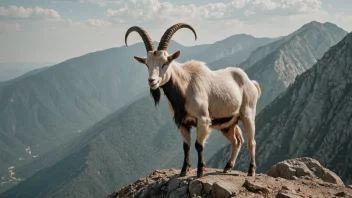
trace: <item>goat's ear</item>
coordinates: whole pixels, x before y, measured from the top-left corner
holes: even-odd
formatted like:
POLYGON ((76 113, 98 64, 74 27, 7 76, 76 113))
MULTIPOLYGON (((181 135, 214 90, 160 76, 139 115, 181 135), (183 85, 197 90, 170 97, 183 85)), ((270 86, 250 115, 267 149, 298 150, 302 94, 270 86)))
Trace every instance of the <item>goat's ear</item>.
POLYGON ((170 62, 176 59, 180 56, 180 51, 178 51, 174 53, 173 54, 168 56, 168 62, 170 62))
POLYGON ((143 58, 136 56, 133 57, 139 62, 143 64, 146 64, 146 58, 143 58))

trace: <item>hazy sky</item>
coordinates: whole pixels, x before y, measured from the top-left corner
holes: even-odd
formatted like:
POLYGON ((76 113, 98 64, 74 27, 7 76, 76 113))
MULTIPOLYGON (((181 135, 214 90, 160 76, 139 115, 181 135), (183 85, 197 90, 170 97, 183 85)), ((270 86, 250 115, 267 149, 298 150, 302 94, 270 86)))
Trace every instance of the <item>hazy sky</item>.
MULTIPOLYGON (((328 21, 336 24, 349 32, 352 30, 352 0, 230 0, 226 1, 212 0, 170 0, 166 1, 158 0, 0 0, 0 62, 7 61, 42 61, 57 62, 85 54, 90 52, 124 45, 124 35, 129 26, 138 25, 148 30, 153 40, 159 40, 164 31, 173 24, 179 22, 186 22, 193 26, 197 32, 198 38, 195 42, 191 31, 183 29, 175 34, 173 39, 184 45, 196 45, 206 43, 212 43, 234 34, 245 33, 258 37, 273 37, 285 35, 299 28, 304 24, 313 20, 324 22, 328 21)), ((140 37, 134 32, 129 38, 128 43, 142 42, 140 37)))

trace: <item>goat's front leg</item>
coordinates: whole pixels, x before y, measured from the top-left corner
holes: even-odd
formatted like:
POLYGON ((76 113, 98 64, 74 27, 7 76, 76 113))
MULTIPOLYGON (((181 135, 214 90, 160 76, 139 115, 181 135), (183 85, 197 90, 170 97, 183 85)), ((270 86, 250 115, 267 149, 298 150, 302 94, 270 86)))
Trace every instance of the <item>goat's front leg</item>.
POLYGON ((190 142, 191 138, 190 133, 190 127, 191 126, 182 124, 179 129, 179 130, 181 133, 183 140, 184 159, 183 166, 181 170, 180 177, 186 176, 189 171, 191 165, 190 162, 190 142))
POLYGON ((197 121, 197 139, 195 143, 195 147, 198 153, 198 157, 197 176, 198 178, 202 177, 204 174, 206 164, 205 163, 203 155, 204 146, 207 138, 208 138, 210 132, 209 131, 209 126, 211 123, 211 121, 209 117, 207 116, 201 116, 197 121))

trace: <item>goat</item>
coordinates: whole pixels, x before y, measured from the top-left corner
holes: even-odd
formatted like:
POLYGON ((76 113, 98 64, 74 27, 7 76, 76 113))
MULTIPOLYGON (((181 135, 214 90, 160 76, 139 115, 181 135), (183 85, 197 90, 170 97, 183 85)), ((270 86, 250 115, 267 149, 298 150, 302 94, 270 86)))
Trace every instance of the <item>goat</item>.
POLYGON ((168 28, 162 37, 156 51, 148 33, 142 28, 138 26, 129 27, 125 35, 125 45, 127 46, 127 39, 129 34, 134 31, 138 33, 142 38, 146 48, 147 54, 146 58, 135 56, 133 57, 140 63, 146 65, 149 71, 149 76, 148 80, 150 91, 156 106, 158 105, 161 95, 161 88, 167 98, 171 113, 174 115, 174 121, 183 139, 184 160, 182 168, 179 176, 182 177, 187 175, 191 166, 190 159, 190 146, 191 140, 190 131, 192 127, 196 127, 197 139, 196 137, 195 145, 198 155, 197 177, 203 177, 205 170, 205 164, 203 156, 204 145, 209 135, 211 129, 219 130, 232 145, 231 156, 223 170, 224 173, 230 172, 233 168, 241 146, 244 141, 241 130, 238 125, 238 121, 241 120, 244 126, 245 133, 248 138, 248 146, 250 154, 250 163, 248 171, 248 176, 255 176, 256 167, 255 154, 256 142, 254 138, 255 134, 255 125, 256 105, 261 93, 261 89, 259 85, 256 81, 250 79, 242 69, 234 67, 228 67, 224 69, 213 71, 208 68, 204 62, 192 60, 181 64, 175 61, 180 55, 179 50, 169 56, 167 49, 170 40, 175 32, 182 28, 187 28, 192 31, 197 39, 197 35, 192 26, 184 23, 179 23, 168 28))

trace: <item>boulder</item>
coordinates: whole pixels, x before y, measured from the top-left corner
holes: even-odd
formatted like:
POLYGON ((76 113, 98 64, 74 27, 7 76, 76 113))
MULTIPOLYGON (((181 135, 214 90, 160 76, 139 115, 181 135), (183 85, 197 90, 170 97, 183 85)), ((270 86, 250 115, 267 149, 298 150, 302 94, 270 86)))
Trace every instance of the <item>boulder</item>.
POLYGON ((344 185, 344 184, 340 177, 336 174, 330 170, 324 167, 316 160, 311 158, 304 157, 302 158, 291 159, 280 162, 273 166, 267 171, 267 175, 274 177, 279 177, 291 180, 294 180, 298 178, 308 179, 321 179, 322 181, 339 185, 344 185))

